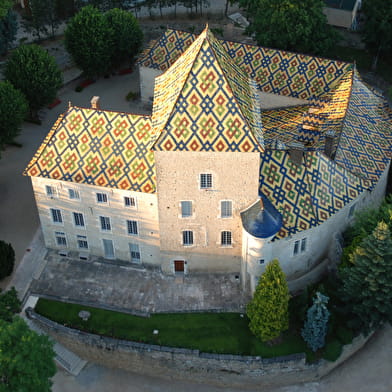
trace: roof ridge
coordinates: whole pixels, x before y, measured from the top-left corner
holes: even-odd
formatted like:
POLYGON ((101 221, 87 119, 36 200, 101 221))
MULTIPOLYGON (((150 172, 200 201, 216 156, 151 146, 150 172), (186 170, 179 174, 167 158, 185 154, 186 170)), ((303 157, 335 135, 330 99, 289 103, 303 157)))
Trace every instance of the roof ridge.
MULTIPOLYGON (((242 106, 239 102, 236 95, 231 82, 227 76, 217 55, 214 46, 210 41, 209 33, 216 40, 219 45, 221 45, 220 40, 217 39, 209 29, 206 33, 206 39, 210 46, 212 52, 226 82, 230 87, 234 99, 241 113, 243 118, 249 129, 251 136, 259 147, 263 150, 265 149, 265 146, 260 144, 258 139, 254 134, 254 127, 250 125, 248 117, 244 114, 242 106)), ((227 58, 246 79, 253 91, 254 87, 252 84, 253 80, 249 78, 246 74, 240 67, 236 65, 232 58, 228 55, 226 50, 222 46, 223 53, 227 54, 227 58)), ((259 118, 261 124, 261 108, 259 118)))
MULTIPOLYGON (((183 52, 179 58, 173 63, 171 67, 161 74, 156 77, 156 80, 160 80, 166 75, 168 74, 172 67, 182 59, 184 58, 186 53, 190 50, 193 45, 198 46, 196 51, 194 57, 197 57, 201 49, 202 45, 199 41, 201 34, 200 34, 187 50, 183 52)), ((163 130, 164 126, 162 125, 160 130, 155 130, 154 119, 155 109, 154 111, 155 105, 155 98, 151 117, 152 121, 152 125, 153 131, 158 133, 157 137, 149 147, 153 149, 155 145, 161 137, 163 130)), ((181 88, 178 93, 175 100, 174 100, 164 124, 165 126, 177 103, 182 90, 181 88)), ((182 87, 185 85, 189 77, 190 72, 193 67, 194 61, 190 61, 191 65, 187 71, 187 74, 182 85, 182 87)), ((202 43, 204 41, 200 39, 202 43)), ((157 83, 154 84, 157 85, 157 83)), ((155 92, 155 86, 154 89, 155 92)))

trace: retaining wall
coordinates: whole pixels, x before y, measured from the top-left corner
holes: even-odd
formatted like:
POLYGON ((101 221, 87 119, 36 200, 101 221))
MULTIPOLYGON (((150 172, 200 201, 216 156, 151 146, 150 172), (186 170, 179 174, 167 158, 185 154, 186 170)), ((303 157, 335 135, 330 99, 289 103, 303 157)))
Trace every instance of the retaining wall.
POLYGON ((265 358, 251 356, 225 355, 203 353, 197 350, 167 347, 127 341, 104 337, 72 329, 58 324, 39 315, 30 308, 25 313, 31 318, 46 332, 57 341, 83 358, 108 367, 119 368, 129 371, 149 376, 189 380, 211 384, 223 387, 251 388, 265 386, 278 386, 317 380, 328 373, 365 345, 370 336, 366 338, 360 337, 355 338, 353 343, 344 347, 341 357, 336 362, 329 362, 322 360, 315 364, 305 364, 305 354, 296 354, 283 357, 265 358))

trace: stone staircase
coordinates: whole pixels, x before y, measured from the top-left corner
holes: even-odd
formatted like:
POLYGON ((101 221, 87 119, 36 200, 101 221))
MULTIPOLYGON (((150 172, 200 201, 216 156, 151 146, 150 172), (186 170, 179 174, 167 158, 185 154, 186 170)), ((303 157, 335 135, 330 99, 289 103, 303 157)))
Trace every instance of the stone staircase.
MULTIPOLYGON (((84 367, 87 362, 76 355, 57 342, 54 342, 55 361, 62 367, 72 375, 77 376, 84 367)), ((21 314, 25 321, 28 325, 30 329, 36 332, 41 335, 44 335, 45 333, 41 328, 30 319, 26 317, 24 310, 21 314)), ((39 297, 30 296, 26 302, 24 309, 30 307, 34 307, 39 297)))

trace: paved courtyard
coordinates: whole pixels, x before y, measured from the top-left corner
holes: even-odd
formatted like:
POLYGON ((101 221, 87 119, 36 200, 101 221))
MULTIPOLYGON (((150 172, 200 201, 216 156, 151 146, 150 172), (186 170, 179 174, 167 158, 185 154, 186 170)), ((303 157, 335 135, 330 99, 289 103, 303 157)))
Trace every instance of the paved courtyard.
POLYGON ((136 313, 152 313, 156 312, 214 310, 243 311, 242 305, 248 301, 241 292, 241 284, 237 275, 223 275, 205 274, 188 276, 180 275, 174 276, 163 275, 160 271, 146 269, 126 263, 116 262, 107 262, 100 258, 93 258, 87 261, 59 256, 54 250, 47 254, 47 263, 39 279, 33 282, 30 291, 34 294, 60 298, 65 300, 136 313))

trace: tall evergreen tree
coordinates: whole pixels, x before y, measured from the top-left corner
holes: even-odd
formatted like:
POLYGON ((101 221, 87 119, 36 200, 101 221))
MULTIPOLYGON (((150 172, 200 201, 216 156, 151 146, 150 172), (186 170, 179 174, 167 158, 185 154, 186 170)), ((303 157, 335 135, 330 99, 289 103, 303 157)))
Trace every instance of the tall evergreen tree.
POLYGON ((249 326, 252 333, 263 341, 269 341, 278 337, 284 331, 288 329, 288 305, 290 297, 285 275, 282 270, 277 259, 273 259, 266 267, 266 270, 261 276, 253 298, 247 306, 247 315, 250 320, 249 326))
POLYGON ((354 251, 352 255, 352 266, 345 267, 341 272, 341 276, 343 284, 342 293, 343 298, 353 313, 356 317, 356 323, 366 332, 376 328, 385 322, 392 322, 392 243, 391 234, 387 224, 381 220, 373 232, 373 233, 364 238, 360 244, 354 251))
POLYGON ((319 292, 317 292, 313 300, 313 305, 308 309, 307 314, 307 318, 305 322, 304 327, 301 332, 301 334, 305 341, 308 345, 314 352, 321 348, 325 346, 325 339, 327 332, 328 322, 330 313, 329 312, 326 305, 327 305, 329 298, 323 295, 319 292))

